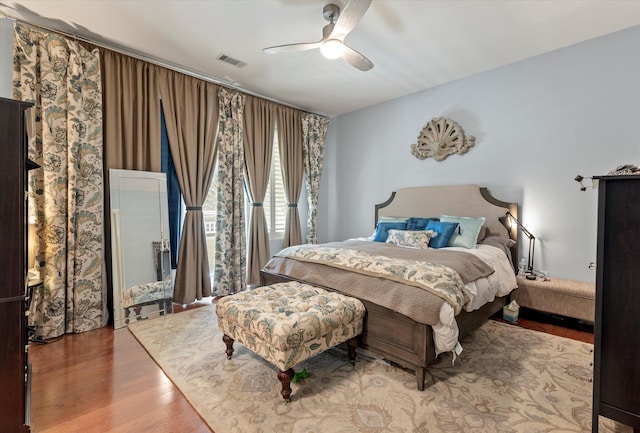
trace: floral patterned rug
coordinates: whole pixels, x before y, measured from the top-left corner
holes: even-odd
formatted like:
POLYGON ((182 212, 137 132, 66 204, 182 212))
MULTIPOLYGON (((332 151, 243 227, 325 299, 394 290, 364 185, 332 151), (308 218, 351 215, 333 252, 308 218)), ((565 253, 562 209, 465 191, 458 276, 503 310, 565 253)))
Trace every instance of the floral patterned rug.
MULTIPOLYGON (((236 342, 232 360, 227 360, 221 334, 216 325, 215 306, 208 306, 129 325, 130 330, 213 430, 217 433, 271 432, 288 433, 336 432, 393 433, 478 432, 591 432, 591 375, 592 345, 492 321, 486 324, 461 341, 464 350, 452 366, 451 357, 445 356, 429 368, 427 389, 417 392, 415 376, 359 350, 355 367, 348 362, 345 346, 334 348, 298 365, 295 370, 307 369, 308 377, 292 384, 292 400, 289 404, 281 398, 276 368, 236 342)), ((601 421, 603 432, 625 432, 630 430, 601 421)))

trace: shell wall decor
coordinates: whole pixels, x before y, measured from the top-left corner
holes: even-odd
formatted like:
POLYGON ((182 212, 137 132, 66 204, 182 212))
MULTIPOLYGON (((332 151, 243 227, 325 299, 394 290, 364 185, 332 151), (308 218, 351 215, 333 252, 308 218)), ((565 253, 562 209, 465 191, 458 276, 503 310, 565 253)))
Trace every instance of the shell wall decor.
POLYGON ((447 158, 448 156, 456 153, 461 154, 467 153, 470 148, 474 146, 475 142, 475 137, 470 135, 466 137, 461 127, 454 121, 450 119, 441 117, 437 117, 429 121, 421 131, 418 137, 417 142, 411 145, 411 153, 416 157, 420 159, 433 158, 437 161, 441 161, 447 158))

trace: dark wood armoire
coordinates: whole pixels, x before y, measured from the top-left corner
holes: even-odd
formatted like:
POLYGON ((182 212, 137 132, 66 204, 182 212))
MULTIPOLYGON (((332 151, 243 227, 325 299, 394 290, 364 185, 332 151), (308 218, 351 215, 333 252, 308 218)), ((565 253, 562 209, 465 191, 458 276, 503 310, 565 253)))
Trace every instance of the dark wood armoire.
POLYGON ((633 427, 635 432, 640 432, 640 174, 594 177, 599 182, 598 189, 597 271, 596 276, 596 307, 594 333, 593 431, 598 433, 598 419, 600 415, 633 427))
POLYGON ((28 347, 25 310, 26 306, 27 244, 27 204, 25 192, 27 187, 27 139, 25 129, 25 112, 33 104, 0 98, 0 243, 3 253, 0 262, 0 273, 2 279, 0 289, 0 431, 8 433, 21 432, 29 432, 29 392, 30 374, 27 353, 28 347))

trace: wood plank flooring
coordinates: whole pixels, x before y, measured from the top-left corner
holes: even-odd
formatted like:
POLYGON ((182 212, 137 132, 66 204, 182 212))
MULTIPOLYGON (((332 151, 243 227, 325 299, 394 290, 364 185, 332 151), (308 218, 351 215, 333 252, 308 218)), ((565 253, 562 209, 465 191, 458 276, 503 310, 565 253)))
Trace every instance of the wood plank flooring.
MULTIPOLYGON (((538 312, 524 308, 520 308, 519 322, 515 325, 525 328, 580 341, 592 344, 594 343, 593 325, 573 319, 538 312)), ((502 321, 500 313, 499 313, 492 319, 502 321)))
POLYGON ((70 334, 46 344, 30 344, 29 357, 33 370, 32 380, 31 433, 208 433, 212 432, 184 397, 126 328, 117 330, 107 327, 81 334, 70 334))
MULTIPOLYGON (((182 395, 126 328, 117 330, 108 327, 80 334, 68 335, 46 344, 31 344, 29 357, 33 367, 31 418, 32 433, 152 433, 207 433, 212 432, 182 395)), ((593 334, 587 329, 530 312, 521 311, 520 326, 593 343, 593 334)), ((197 307, 212 300, 208 299, 187 307, 177 307, 176 311, 197 307)))

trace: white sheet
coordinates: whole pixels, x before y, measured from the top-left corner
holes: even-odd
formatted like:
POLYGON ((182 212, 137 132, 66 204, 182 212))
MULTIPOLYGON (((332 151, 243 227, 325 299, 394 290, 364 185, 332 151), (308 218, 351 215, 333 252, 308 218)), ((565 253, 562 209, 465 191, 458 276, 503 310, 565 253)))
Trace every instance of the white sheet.
MULTIPOLYGON (((471 300, 463 307, 466 311, 471 312, 494 300, 496 296, 505 296, 517 287, 515 274, 508 259, 501 249, 487 245, 480 245, 474 249, 469 249, 457 247, 447 247, 447 249, 470 253, 477 256, 494 268, 495 272, 486 278, 482 278, 464 285, 471 300)), ((432 326, 435 350, 436 354, 455 350, 459 354, 461 350, 458 340, 459 332, 452 305, 445 302, 441 306, 439 323, 432 326)))
POLYGON ((472 299, 465 307, 465 311, 473 311, 479 308, 486 303, 494 300, 496 296, 504 296, 508 294, 517 287, 516 277, 510 262, 501 249, 492 246, 480 244, 476 249, 468 249, 456 247, 448 247, 447 249, 466 252, 475 255, 480 258, 486 263, 496 270, 488 277, 477 280, 466 285, 466 287, 469 291, 472 299))

